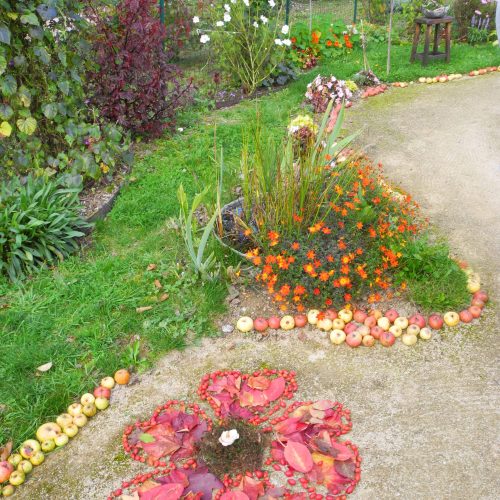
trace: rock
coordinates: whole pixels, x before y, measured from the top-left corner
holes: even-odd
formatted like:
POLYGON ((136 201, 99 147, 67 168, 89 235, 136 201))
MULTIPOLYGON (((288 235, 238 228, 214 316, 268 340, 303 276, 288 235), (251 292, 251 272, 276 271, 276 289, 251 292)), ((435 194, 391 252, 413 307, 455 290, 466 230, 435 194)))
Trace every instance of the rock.
POLYGON ((234 329, 233 325, 229 324, 226 324, 222 326, 221 331, 225 334, 229 334, 233 332, 234 330, 234 329))

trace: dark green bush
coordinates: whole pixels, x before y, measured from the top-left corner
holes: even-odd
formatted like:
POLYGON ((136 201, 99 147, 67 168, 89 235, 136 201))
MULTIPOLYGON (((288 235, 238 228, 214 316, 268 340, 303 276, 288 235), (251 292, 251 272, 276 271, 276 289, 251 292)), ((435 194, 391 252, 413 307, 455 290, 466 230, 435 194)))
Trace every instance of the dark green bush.
POLYGON ((36 175, 53 175, 61 173, 71 176, 73 183, 81 183, 83 178, 97 179, 107 173, 111 173, 115 164, 121 162, 124 153, 122 133, 114 126, 110 125, 103 126, 96 111, 86 105, 87 96, 84 91, 82 78, 88 58, 84 57, 86 45, 85 40, 86 22, 81 15, 82 5, 78 0, 52 0, 45 3, 34 0, 14 1, 0 0, 0 156, 2 160, 0 176, 24 174, 32 172, 36 175))
POLYGON ((79 212, 78 189, 63 189, 54 181, 45 182, 42 178, 36 179, 30 176, 23 185, 17 178, 0 184, 0 273, 6 273, 12 281, 20 280, 46 266, 54 264, 64 259, 78 248, 77 238, 84 236, 84 230, 91 226, 83 220, 79 212))

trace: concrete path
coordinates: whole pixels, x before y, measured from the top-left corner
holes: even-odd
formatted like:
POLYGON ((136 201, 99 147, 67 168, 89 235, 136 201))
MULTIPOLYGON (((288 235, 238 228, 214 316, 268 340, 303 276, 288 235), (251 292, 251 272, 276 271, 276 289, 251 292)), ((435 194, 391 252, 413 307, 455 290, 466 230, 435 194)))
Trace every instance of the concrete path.
MULTIPOLYGON (((280 333, 259 342, 253 335, 234 335, 216 340, 206 339, 202 345, 166 356, 151 373, 142 375, 134 385, 115 391, 111 408, 97 417, 68 446, 48 458, 19 491, 18 499, 101 499, 124 479, 131 477, 141 468, 122 453, 120 438, 124 426, 138 417, 147 417, 156 405, 172 397, 196 401, 197 382, 205 372, 228 367, 251 371, 263 365, 296 370, 299 387, 298 399, 336 399, 346 404, 352 411, 354 427, 348 438, 357 444, 364 459, 362 480, 352 498, 369 500, 380 499, 494 499, 500 497, 499 424, 498 318, 493 304, 480 323, 445 332, 432 340, 410 349, 399 343, 393 348, 357 349, 331 346, 321 334, 305 331, 299 335, 280 333)), ((349 112, 351 127, 365 126, 361 140, 375 159, 385 163, 389 176, 415 195, 432 220, 449 239, 454 249, 480 271, 493 295, 499 296, 498 265, 500 225, 499 182, 500 152, 500 74, 442 85, 400 89, 370 100, 349 112)), ((246 313, 262 312, 262 304, 251 303, 246 313)), ((241 304, 248 304, 242 294, 241 304)))

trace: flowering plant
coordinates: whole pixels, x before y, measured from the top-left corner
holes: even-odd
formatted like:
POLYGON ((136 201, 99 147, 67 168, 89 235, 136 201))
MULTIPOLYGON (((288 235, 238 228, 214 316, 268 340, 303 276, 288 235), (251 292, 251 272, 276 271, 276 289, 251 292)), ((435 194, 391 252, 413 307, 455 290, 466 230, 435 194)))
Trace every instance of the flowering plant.
POLYGON ((218 65, 236 77, 238 84, 242 85, 245 92, 251 94, 271 75, 280 62, 284 61, 286 49, 292 45, 288 35, 290 26, 282 24, 283 7, 281 2, 278 6, 275 0, 258 0, 220 0, 215 2, 210 11, 210 19, 204 23, 197 17, 193 18, 193 23, 198 26, 201 44, 211 43, 212 52, 217 59, 218 65))
POLYGON ((341 20, 337 20, 332 23, 316 25, 311 31, 309 26, 304 23, 298 23, 293 26, 291 39, 292 43, 292 51, 289 56, 293 61, 305 69, 308 69, 315 66, 320 58, 327 57, 335 57, 345 53, 359 44, 360 38, 357 28, 353 25, 347 25, 341 20))
POLYGON ((351 441, 338 439, 351 430, 352 426, 349 410, 340 403, 327 400, 290 402, 298 388, 294 371, 264 369, 248 374, 233 370, 214 372, 203 376, 198 391, 199 398, 211 406, 216 417, 212 419, 201 405, 172 400, 158 407, 150 419, 128 426, 123 436, 123 446, 132 458, 155 468, 125 482, 108 496, 108 500, 115 498, 126 500, 180 499, 253 500, 268 498, 279 499, 304 499, 308 493, 310 498, 343 499, 354 490, 361 477, 361 460, 357 448, 351 441), (228 424, 240 427, 240 439, 224 449, 219 443, 213 455, 204 455, 208 443, 219 437, 220 425, 228 424), (247 437, 246 448, 242 446, 243 433, 247 437))
POLYGON ((380 168, 374 166, 363 157, 332 168, 326 165, 325 170, 331 178, 339 180, 329 189, 326 203, 318 207, 318 221, 292 234, 283 234, 277 225, 274 231, 268 231, 265 244, 248 252, 247 256, 259 270, 257 280, 265 286, 272 297, 284 310, 293 305, 299 310, 304 310, 304 304, 311 301, 338 306, 367 294, 369 303, 382 300, 382 294, 388 292, 392 276, 398 267, 402 249, 418 230, 420 225, 416 222, 417 207, 407 195, 393 190, 381 177, 380 168))
POLYGON ((325 77, 318 75, 312 82, 308 84, 305 96, 312 106, 315 113, 324 113, 331 100, 335 105, 342 104, 345 100, 346 104, 352 97, 352 92, 343 80, 338 80, 335 76, 325 77))

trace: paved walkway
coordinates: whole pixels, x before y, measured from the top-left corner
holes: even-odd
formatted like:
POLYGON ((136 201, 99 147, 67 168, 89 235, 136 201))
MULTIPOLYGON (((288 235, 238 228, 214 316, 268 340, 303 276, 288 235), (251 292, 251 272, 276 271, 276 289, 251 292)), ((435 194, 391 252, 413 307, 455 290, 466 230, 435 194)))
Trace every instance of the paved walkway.
MULTIPOLYGON (((449 500, 498 498, 500 487, 498 433, 499 414, 498 321, 493 306, 479 325, 467 325, 409 349, 399 342, 394 348, 350 349, 345 346, 333 347, 318 333, 307 332, 300 341, 296 334, 282 334, 258 343, 253 336, 243 335, 204 341, 203 345, 165 357, 151 373, 142 375, 138 383, 114 392, 111 408, 94 419, 67 447, 48 457, 46 464, 36 470, 26 485, 19 489, 18 499, 102 499, 126 478, 132 477, 141 467, 123 455, 119 438, 124 426, 135 418, 147 416, 157 404, 171 398, 194 400, 198 381, 205 372, 230 367, 251 371, 263 365, 298 370, 299 398, 336 399, 345 403, 352 411, 354 427, 349 438, 358 445, 364 459, 362 480, 353 497, 357 499, 449 500)), ((454 249, 480 271, 494 295, 499 296, 497 265, 499 252, 500 214, 499 194, 500 138, 500 75, 491 75, 467 81, 397 90, 370 100, 348 113, 352 125, 366 127, 361 139, 375 159, 384 162, 390 177, 398 181, 420 201, 431 219, 450 240, 454 249)))

